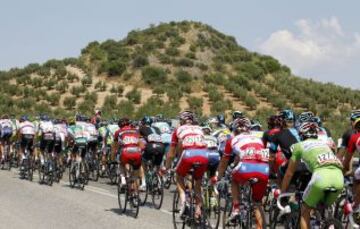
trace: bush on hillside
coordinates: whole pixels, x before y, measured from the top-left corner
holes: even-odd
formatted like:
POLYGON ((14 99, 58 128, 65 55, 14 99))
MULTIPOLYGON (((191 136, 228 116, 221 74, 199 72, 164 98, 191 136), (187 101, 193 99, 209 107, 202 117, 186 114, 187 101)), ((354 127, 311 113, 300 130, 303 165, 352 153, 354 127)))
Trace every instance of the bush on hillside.
POLYGON ((176 60, 175 64, 176 66, 189 67, 193 67, 194 65, 193 61, 187 58, 181 58, 178 60, 176 60))
POLYGON ((92 82, 92 77, 89 75, 87 75, 83 77, 81 81, 81 82, 83 86, 87 86, 87 87, 91 86, 92 82))
POLYGON ((70 110, 74 108, 76 105, 76 97, 74 96, 68 96, 67 98, 66 96, 63 102, 63 105, 66 109, 70 110))
POLYGON ((101 72, 107 72, 108 76, 114 76, 119 75, 119 76, 123 74, 126 70, 127 66, 126 65, 123 61, 119 60, 112 60, 114 61, 104 62, 100 69, 101 72))
POLYGON ((173 47, 170 47, 166 49, 165 52, 167 55, 172 56, 178 56, 179 54, 179 50, 177 48, 173 47))
POLYGON ((129 91, 126 95, 126 96, 128 99, 130 101, 136 104, 140 104, 141 100, 141 94, 135 87, 133 90, 129 91))
POLYGON ((133 66, 134 68, 138 68, 148 65, 149 63, 147 56, 143 55, 139 55, 135 56, 135 57, 133 61, 133 66))
POLYGON ((192 76, 186 71, 182 70, 178 70, 175 74, 175 76, 178 81, 178 82, 183 83, 190 83, 192 80, 192 76))
POLYGON ((142 78, 146 84, 154 85, 159 84, 163 84, 166 82, 167 78, 167 73, 162 68, 158 67, 149 66, 142 69, 142 78))

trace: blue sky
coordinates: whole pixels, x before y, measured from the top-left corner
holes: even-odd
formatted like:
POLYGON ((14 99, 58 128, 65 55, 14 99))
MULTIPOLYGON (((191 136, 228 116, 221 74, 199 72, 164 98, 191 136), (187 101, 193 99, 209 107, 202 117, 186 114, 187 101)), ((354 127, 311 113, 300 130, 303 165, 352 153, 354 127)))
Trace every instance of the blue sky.
POLYGON ((340 1, 322 0, 312 1, 308 0, 298 1, 275 0, 277 1, 255 0, 250 1, 230 0, 219 1, 211 0, 183 0, 179 1, 169 0, 122 0, 105 0, 101 1, 89 0, 63 0, 59 1, 39 0, 0 0, 0 69, 8 69, 16 66, 21 67, 34 62, 43 62, 51 58, 77 57, 82 49, 91 41, 97 40, 102 41, 110 38, 121 39, 131 30, 162 22, 186 20, 193 20, 209 24, 222 32, 236 37, 238 43, 252 51, 273 55, 283 63, 291 67, 295 74, 327 82, 331 82, 360 89, 360 15, 358 11, 360 7, 360 1, 354 0, 340 1))

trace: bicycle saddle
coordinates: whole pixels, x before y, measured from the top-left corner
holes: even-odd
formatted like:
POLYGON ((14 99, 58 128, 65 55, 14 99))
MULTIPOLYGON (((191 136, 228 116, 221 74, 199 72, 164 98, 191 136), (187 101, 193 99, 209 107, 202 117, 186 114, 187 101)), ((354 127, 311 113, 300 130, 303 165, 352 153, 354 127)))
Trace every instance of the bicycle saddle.
POLYGON ((251 178, 247 181, 252 185, 256 183, 258 183, 259 179, 258 181, 258 178, 251 178))

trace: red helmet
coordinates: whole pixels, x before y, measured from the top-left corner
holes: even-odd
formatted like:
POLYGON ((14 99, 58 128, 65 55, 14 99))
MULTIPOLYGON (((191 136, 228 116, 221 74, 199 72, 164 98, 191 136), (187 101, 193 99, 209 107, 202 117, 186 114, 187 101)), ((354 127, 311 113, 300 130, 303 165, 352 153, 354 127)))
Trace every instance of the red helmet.
POLYGON ((195 121, 195 114, 193 112, 189 111, 184 111, 180 113, 179 116, 180 122, 182 125, 189 122, 192 123, 195 121))
POLYGON ((241 132, 246 132, 250 130, 251 128, 251 123, 250 119, 243 117, 239 118, 238 118, 234 120, 233 125, 234 130, 241 132))
POLYGON ((301 124, 299 128, 299 133, 302 138, 316 138, 318 137, 318 133, 320 129, 319 128, 318 124, 315 122, 305 122, 301 124))

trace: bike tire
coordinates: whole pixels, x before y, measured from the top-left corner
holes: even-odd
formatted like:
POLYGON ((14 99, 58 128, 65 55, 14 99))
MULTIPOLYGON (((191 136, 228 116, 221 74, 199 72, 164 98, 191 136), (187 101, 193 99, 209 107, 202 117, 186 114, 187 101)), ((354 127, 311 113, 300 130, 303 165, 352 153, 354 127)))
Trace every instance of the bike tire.
POLYGON ((33 171, 34 173, 33 165, 33 161, 32 159, 28 159, 28 163, 27 161, 28 165, 27 171, 28 175, 28 180, 31 181, 33 180, 33 171))
POLYGON ((159 175, 155 175, 153 178, 152 183, 152 188, 151 192, 152 198, 152 202, 155 209, 160 209, 162 205, 164 196, 164 188, 162 180, 160 176, 159 175))
POLYGON ((69 170, 69 179, 70 187, 73 188, 75 187, 76 173, 76 165, 70 165, 69 170))
POLYGON ((127 197, 126 193, 127 191, 127 187, 126 185, 122 185, 121 182, 119 182, 118 187, 118 203, 121 215, 122 213, 123 215, 126 211, 127 205, 127 197))
POLYGON ((185 227, 185 221, 182 219, 181 218, 179 214, 180 210, 179 207, 179 203, 180 199, 178 191, 176 190, 174 193, 173 197, 172 212, 173 223, 174 229, 180 229, 180 228, 184 229, 185 227))

